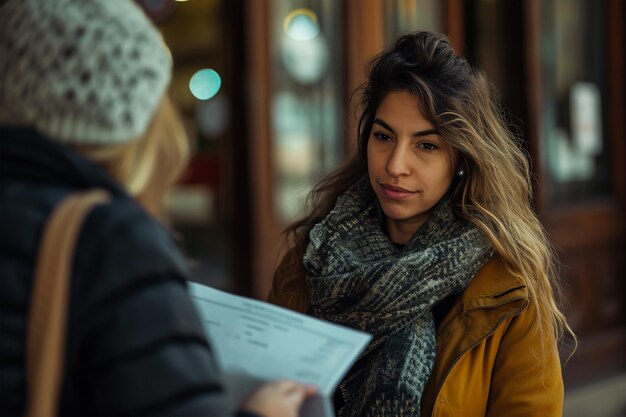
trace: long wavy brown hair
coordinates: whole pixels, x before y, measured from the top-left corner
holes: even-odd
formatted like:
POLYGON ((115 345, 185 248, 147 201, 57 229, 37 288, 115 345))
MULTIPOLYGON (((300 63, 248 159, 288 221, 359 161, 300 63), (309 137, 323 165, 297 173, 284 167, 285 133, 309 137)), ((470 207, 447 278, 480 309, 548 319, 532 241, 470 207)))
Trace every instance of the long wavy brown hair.
MULTIPOLYGON (((357 152, 349 161, 320 181, 309 195, 308 203, 311 210, 307 216, 289 226, 285 231, 286 240, 300 260, 308 243, 308 232, 331 211, 337 198, 359 179, 367 173, 367 145, 378 106, 389 91, 408 91, 414 95, 423 114, 438 130, 445 141, 457 151, 456 168, 465 170, 465 175, 452 183, 450 193, 456 214, 470 221, 484 232, 510 272, 521 279, 527 286, 531 302, 537 306, 538 330, 553 332, 559 340, 565 331, 574 336, 559 308, 557 300, 559 289, 552 246, 532 206, 533 199, 529 158, 524 149, 522 140, 509 129, 495 89, 480 69, 470 66, 465 58, 457 56, 446 38, 440 34, 429 32, 416 32, 401 35, 391 47, 374 58, 370 65, 368 79, 361 88, 360 116, 358 125, 357 152)), ((285 287, 303 273, 302 261, 283 271, 287 276, 285 287)))

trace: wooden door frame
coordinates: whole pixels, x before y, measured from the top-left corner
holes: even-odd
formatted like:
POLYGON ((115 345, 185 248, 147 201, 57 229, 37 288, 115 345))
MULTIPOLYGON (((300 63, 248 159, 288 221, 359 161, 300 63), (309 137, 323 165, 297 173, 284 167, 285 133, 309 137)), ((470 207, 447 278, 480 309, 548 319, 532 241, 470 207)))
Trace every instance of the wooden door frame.
POLYGON ((366 79, 367 66, 372 57, 383 50, 385 46, 384 23, 384 0, 345 0, 345 46, 346 56, 345 97, 346 119, 344 124, 345 128, 345 155, 352 155, 356 150, 357 126, 358 122, 355 109, 359 102, 360 96, 357 89, 366 79))
POLYGON ((608 42, 607 49, 612 61, 611 65, 607 65, 607 77, 613 93, 610 97, 610 107, 612 111, 612 115, 609 120, 609 134, 611 138, 612 156, 612 164, 614 172, 613 179, 613 193, 621 204, 623 214, 626 210, 626 145, 624 140, 626 133, 626 119, 624 115, 626 111, 626 92, 624 74, 626 70, 624 64, 626 39, 624 18, 626 7, 623 0, 608 0, 608 22, 606 35, 608 42))
POLYGON ((251 262, 250 296, 264 300, 271 285, 271 279, 278 255, 276 242, 278 241, 281 231, 275 213, 274 163, 273 158, 270 119, 272 80, 270 46, 270 28, 271 20, 269 0, 245 0, 247 43, 247 52, 248 62, 246 78, 248 93, 247 99, 249 104, 248 118, 249 132, 247 143, 249 150, 249 177, 251 229, 249 234, 252 241, 250 259, 240 259, 241 262, 251 262))

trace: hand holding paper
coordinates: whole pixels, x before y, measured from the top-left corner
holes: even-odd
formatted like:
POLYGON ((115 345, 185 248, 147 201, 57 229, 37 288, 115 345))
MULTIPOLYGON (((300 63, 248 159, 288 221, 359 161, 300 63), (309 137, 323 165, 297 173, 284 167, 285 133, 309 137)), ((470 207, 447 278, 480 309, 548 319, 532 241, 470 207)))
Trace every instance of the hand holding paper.
POLYGON ((285 380, 266 382, 252 392, 250 397, 240 406, 240 410, 249 411, 263 416, 280 417, 298 417, 303 401, 317 393, 316 387, 299 384, 295 381, 285 380))
POLYGON ((323 321, 260 301, 233 295, 198 284, 189 283, 190 292, 206 328, 218 365, 221 369, 228 396, 227 408, 234 410, 257 383, 280 379, 289 379, 318 387, 318 395, 308 399, 302 409, 301 417, 317 416, 333 417, 332 395, 338 383, 371 339, 370 335, 348 328, 323 321))

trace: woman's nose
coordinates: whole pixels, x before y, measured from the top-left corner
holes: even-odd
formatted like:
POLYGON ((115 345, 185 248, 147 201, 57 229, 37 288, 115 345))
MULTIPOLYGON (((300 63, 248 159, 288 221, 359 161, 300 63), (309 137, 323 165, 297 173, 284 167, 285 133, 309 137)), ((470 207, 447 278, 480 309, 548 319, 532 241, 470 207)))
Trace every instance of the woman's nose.
POLYGON ((393 177, 406 176, 411 173, 410 164, 409 158, 410 158, 409 150, 404 146, 396 144, 393 150, 390 154, 386 165, 386 169, 389 174, 393 177))

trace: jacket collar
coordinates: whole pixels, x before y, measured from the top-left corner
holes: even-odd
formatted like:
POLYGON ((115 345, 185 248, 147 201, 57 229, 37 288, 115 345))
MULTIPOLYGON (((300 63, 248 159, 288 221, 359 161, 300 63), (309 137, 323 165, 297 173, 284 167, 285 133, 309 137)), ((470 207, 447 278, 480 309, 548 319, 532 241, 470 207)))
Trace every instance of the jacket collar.
POLYGON ((466 314, 475 309, 496 307, 517 299, 528 299, 528 291, 526 285, 522 282, 520 278, 511 273, 506 267, 501 257, 497 254, 479 270, 462 295, 463 310, 466 314))
POLYGON ((97 187, 103 188, 116 196, 126 196, 127 194, 124 190, 106 171, 83 157, 68 147, 51 140, 32 128, 11 126, 0 126, 0 181, 14 181, 39 184, 53 185, 75 189, 85 189, 97 187))
POLYGON ((502 316, 512 314, 526 307, 529 297, 527 288, 520 278, 511 273, 506 267, 501 257, 496 253, 478 272, 441 323, 438 331, 441 337, 457 326, 449 326, 450 322, 461 319, 459 316, 466 317, 466 324, 473 322, 472 317, 478 315, 481 322, 489 328, 496 326, 502 316))

